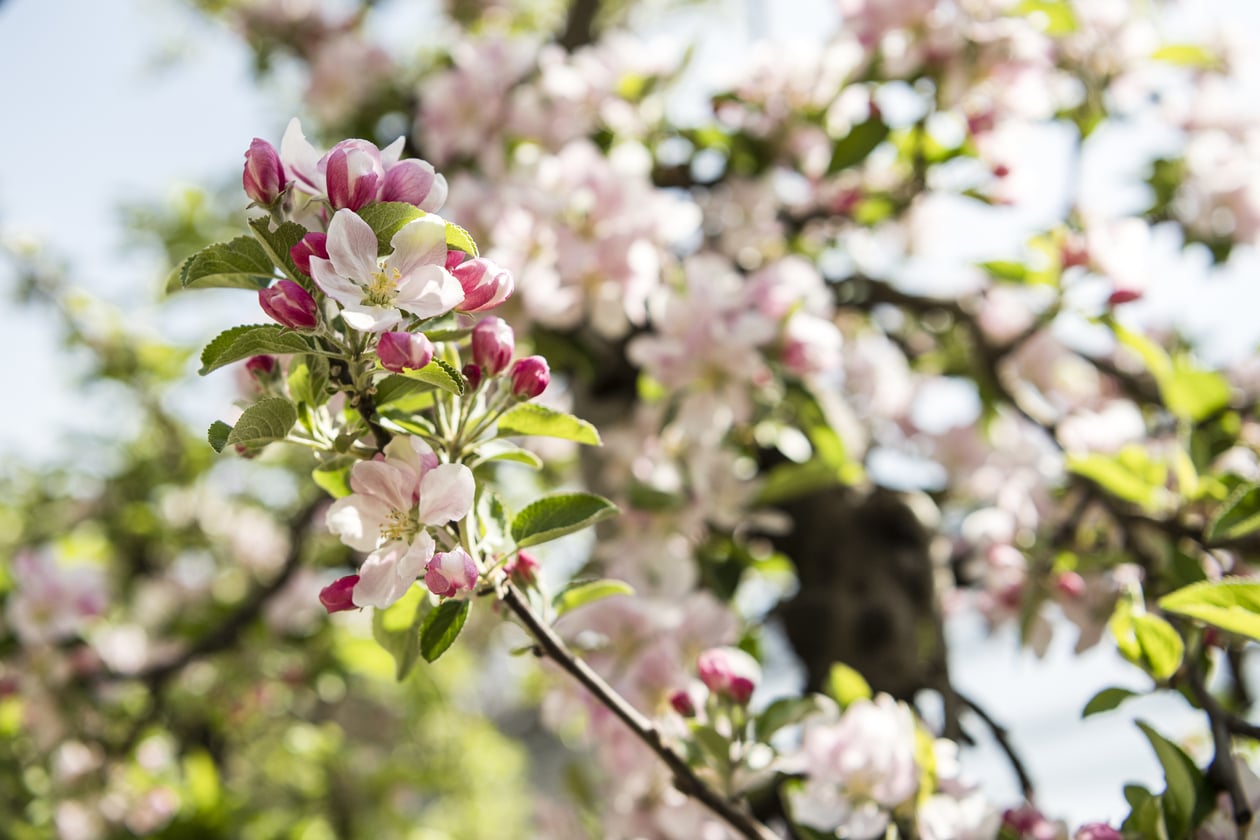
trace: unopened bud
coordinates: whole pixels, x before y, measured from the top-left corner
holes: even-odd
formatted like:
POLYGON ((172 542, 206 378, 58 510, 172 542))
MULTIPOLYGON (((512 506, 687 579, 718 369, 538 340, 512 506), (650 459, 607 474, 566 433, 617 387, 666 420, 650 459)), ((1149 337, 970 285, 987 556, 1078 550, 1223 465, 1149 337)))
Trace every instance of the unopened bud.
POLYGON ((524 551, 520 551, 504 565, 504 571, 514 584, 522 588, 531 588, 537 585, 537 577, 540 565, 534 556, 524 551))
POLYGON ((333 210, 348 209, 356 211, 375 199, 379 190, 381 178, 379 158, 379 151, 363 140, 346 140, 336 145, 328 154, 325 173, 328 199, 333 210))
POLYGON ((1074 840, 1123 840, 1123 836, 1120 831, 1105 823, 1090 823, 1080 827, 1074 837, 1074 840))
POLYGON ((400 161, 389 167, 385 174, 381 191, 381 200, 389 202, 404 202, 418 206, 426 205, 426 200, 433 196, 438 201, 430 202, 424 209, 437 209, 445 200, 444 179, 442 183, 441 196, 434 195, 436 183, 439 178, 431 164, 417 159, 400 161))
POLYGON ((312 275, 310 261, 313 256, 328 260, 328 253, 326 245, 327 235, 319 232, 309 232, 296 244, 290 250, 290 256, 299 270, 308 276, 312 275))
POLYGON ((265 140, 254 138, 245 154, 245 163, 242 180, 245 192, 251 200, 261 205, 269 205, 275 202, 283 190, 286 181, 284 169, 277 150, 265 140))
POLYGON ((482 370, 477 364, 468 364, 462 369, 462 373, 468 381, 470 390, 475 391, 481 383, 482 377, 482 370))
POLYGON ((455 248, 448 248, 447 255, 445 261, 445 267, 447 271, 452 272, 468 258, 468 254, 455 248))
POLYGON ((246 370, 253 376, 258 379, 269 379, 277 371, 278 363, 274 356, 266 355, 258 355, 249 358, 245 364, 246 370))
POLYGON ((511 327, 501 319, 493 316, 482 319, 473 329, 471 342, 474 363, 478 364, 486 375, 493 376, 503 371, 511 361, 514 350, 514 333, 511 327))
POLYGON ((377 354, 383 367, 394 372, 401 372, 405 369, 420 369, 429 364, 433 357, 435 347, 424 334, 415 334, 403 332, 388 332, 381 335, 377 348, 377 354))
POLYGON ((701 654, 697 661, 698 676, 711 693, 742 705, 747 703, 761 678, 761 667, 753 657, 740 649, 732 647, 720 647, 710 649, 701 654))
POLYGON ((1119 288, 1113 291, 1108 298, 1108 305, 1113 307, 1129 303, 1140 299, 1144 295, 1140 290, 1119 288))
POLYGON ((426 566, 425 585, 432 593, 442 597, 451 597, 461 592, 470 591, 476 586, 478 575, 474 560, 461 548, 457 548, 450 552, 435 554, 426 566))
POLYGON ((672 693, 669 698, 669 702, 672 708, 680 715, 685 718, 690 718, 695 717, 697 710, 694 701, 689 692, 681 689, 672 693))
POLYGON ((456 266, 452 273, 459 282, 464 292, 464 301, 456 308, 460 311, 471 313, 480 312, 495 308, 508 299, 514 291, 514 282, 511 273, 487 259, 475 258, 456 266))
POLYGON ((315 300, 303 287, 290 280, 282 279, 272 286, 259 291, 259 302, 264 311, 277 322, 288 328, 296 330, 311 330, 318 324, 318 312, 315 300))
POLYGON ((350 575, 337 580, 322 589, 319 595, 319 600, 329 613, 351 610, 357 607, 353 601, 353 591, 360 579, 360 575, 350 575))
POLYGON ((516 361, 511 368, 512 392, 518 399, 527 400, 538 396, 545 390, 550 381, 550 374, 549 367, 545 359, 540 356, 530 356, 516 361))

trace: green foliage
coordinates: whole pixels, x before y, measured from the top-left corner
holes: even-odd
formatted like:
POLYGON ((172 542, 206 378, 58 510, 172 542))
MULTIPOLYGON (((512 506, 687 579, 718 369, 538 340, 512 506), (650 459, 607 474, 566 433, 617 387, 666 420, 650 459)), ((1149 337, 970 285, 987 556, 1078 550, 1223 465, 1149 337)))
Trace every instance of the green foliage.
POLYGON ((261 217, 250 220, 249 224, 258 242, 263 249, 272 265, 279 266, 288 278, 297 282, 313 293, 316 289, 311 279, 297 268, 290 255, 291 249, 301 241, 306 233, 305 228, 293 222, 284 222, 273 228, 269 217, 261 217))
POLYGON ((414 220, 423 217, 426 213, 413 205, 401 202, 382 202, 369 205, 360 209, 357 214, 375 231, 378 241, 378 254, 383 256, 392 252, 392 238, 405 225, 414 220))
POLYGON ((868 682, 858 671, 849 666, 842 663, 834 663, 829 670, 828 680, 825 689, 827 694, 839 704, 841 708, 846 708, 855 701, 864 699, 869 701, 873 696, 873 692, 868 682))
POLYGON ((1116 687, 1111 687, 1100 690, 1088 701, 1082 712, 1082 718, 1086 718, 1099 713, 1110 711, 1116 708, 1125 700, 1131 697, 1138 696, 1136 692, 1127 689, 1116 687))
POLYGON ((1169 837, 1176 838, 1188 836, 1191 829, 1199 824, 1213 807, 1214 801, 1211 788, 1203 774, 1181 748, 1166 739, 1146 723, 1138 720, 1137 724, 1150 742, 1164 771, 1167 788, 1160 797, 1164 823, 1169 837))
POLYGON ((1210 541, 1221 541, 1241 538, 1260 530, 1260 483, 1247 483, 1239 486, 1217 510, 1211 519, 1206 530, 1206 535, 1210 541))
POLYGON ((270 443, 284 439, 297 421, 297 411, 293 403, 283 398, 273 397, 263 399, 246 409, 227 437, 226 444, 243 447, 248 450, 256 450, 270 443))
POLYGON ((848 134, 834 143, 831 159, 828 165, 827 174, 832 175, 855 166, 865 160, 874 149, 888 137, 890 130, 889 126, 878 116, 874 116, 861 123, 854 125, 848 134))
POLYGON ((1116 640, 1118 650, 1130 661, 1146 670, 1158 681, 1166 681, 1179 669, 1184 653, 1184 644, 1180 636, 1172 626, 1162 618, 1149 612, 1139 611, 1128 601, 1120 601, 1108 625, 1116 640))
POLYGON ((561 616, 570 611, 606 598, 618 595, 634 595, 634 589, 628 584, 622 581, 610 579, 576 582, 569 585, 553 598, 552 605, 557 617, 561 616))
POLYGON ((201 355, 202 366, 198 373, 205 375, 228 364, 262 354, 291 354, 308 352, 313 348, 307 339, 295 332, 277 324, 261 325, 244 325, 231 328, 221 333, 204 348, 201 355))
POLYGON ((513 407, 500 416, 497 422, 499 436, 543 436, 563 439, 593 446, 601 446, 602 442, 596 428, 588 422, 572 415, 529 402, 524 402, 513 407))
POLYGON ((426 615, 420 628, 419 651, 426 662, 432 663, 445 653, 455 641, 463 628, 470 610, 470 601, 464 600, 446 599, 426 615))
POLYGON ((395 678, 399 681, 405 680, 409 676, 421 653, 421 637, 424 624, 433 611, 427 603, 425 589, 413 584, 401 599, 385 609, 374 609, 372 616, 373 637, 395 659, 395 678))
POLYGON ((1226 579, 1217 581, 1202 581, 1179 589, 1159 599, 1159 607, 1168 612, 1194 619, 1217 627, 1228 632, 1254 640, 1260 641, 1260 583, 1235 579, 1226 579))
POLYGON ((228 242, 208 246, 190 257, 177 269, 178 285, 182 288, 236 288, 258 290, 267 287, 274 277, 274 266, 268 254, 255 238, 243 235, 228 242))
POLYGON ((1064 463, 1068 470, 1094 482, 1107 492, 1119 498, 1151 511, 1167 504, 1168 494, 1165 488, 1168 471, 1166 465, 1152 460, 1146 449, 1138 444, 1129 444, 1114 455, 1100 453, 1078 454, 1069 454, 1064 463))
POLYGON ((465 390, 465 381, 461 373, 445 361, 435 358, 425 367, 417 369, 406 369, 399 375, 403 378, 425 383, 457 396, 462 395, 465 390))
POLYGON ((545 497, 527 506, 514 517, 511 526, 511 536, 519 549, 550 541, 593 525, 616 514, 619 510, 613 503, 602 497, 587 493, 567 493, 545 497))

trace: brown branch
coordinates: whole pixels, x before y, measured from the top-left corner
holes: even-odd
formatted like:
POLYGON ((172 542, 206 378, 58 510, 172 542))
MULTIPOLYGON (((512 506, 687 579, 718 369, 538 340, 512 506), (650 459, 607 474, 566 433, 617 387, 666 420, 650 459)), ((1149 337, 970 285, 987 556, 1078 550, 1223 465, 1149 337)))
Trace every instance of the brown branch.
POLYGON ((595 20, 600 10, 600 0, 571 0, 563 31, 558 38, 558 43, 568 52, 572 52, 593 42, 595 38, 595 20))
POLYGON ((954 689, 955 698, 968 709, 976 714, 992 733, 995 740, 1006 756, 1016 775, 1022 792, 1026 800, 1032 803, 1035 798, 1035 787, 1021 759, 1008 737, 1008 730, 989 715, 987 711, 971 698, 954 689))
POLYGON ((500 599, 520 621, 543 653, 582 685, 629 728, 645 745, 660 757, 673 773, 675 785, 680 791, 700 801, 741 835, 752 840, 776 840, 777 835, 735 802, 721 795, 696 775, 685 759, 670 746, 651 720, 628 702, 586 663, 571 652, 555 631, 532 610, 525 598, 517 588, 508 583, 502 589, 500 599))
POLYGON ((1210 777, 1226 790, 1230 798, 1235 824, 1241 827, 1250 826, 1253 815, 1235 765, 1230 735, 1230 715, 1207 689, 1198 654, 1186 657, 1185 673, 1188 677, 1192 693, 1208 716, 1213 737, 1215 755, 1208 772, 1210 777))

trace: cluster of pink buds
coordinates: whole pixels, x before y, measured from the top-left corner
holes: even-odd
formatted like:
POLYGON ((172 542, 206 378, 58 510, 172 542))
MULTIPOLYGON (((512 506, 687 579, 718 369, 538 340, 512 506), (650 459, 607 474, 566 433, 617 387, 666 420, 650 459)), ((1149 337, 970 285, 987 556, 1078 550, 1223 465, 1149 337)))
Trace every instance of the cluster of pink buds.
POLYGON ((473 364, 467 366, 463 372, 476 389, 484 377, 495 377, 512 365, 508 372, 513 394, 517 399, 526 400, 539 396, 550 383, 550 368, 542 356, 529 356, 513 361, 515 337, 512 328, 502 319, 491 316, 480 321, 472 332, 472 344, 473 364))

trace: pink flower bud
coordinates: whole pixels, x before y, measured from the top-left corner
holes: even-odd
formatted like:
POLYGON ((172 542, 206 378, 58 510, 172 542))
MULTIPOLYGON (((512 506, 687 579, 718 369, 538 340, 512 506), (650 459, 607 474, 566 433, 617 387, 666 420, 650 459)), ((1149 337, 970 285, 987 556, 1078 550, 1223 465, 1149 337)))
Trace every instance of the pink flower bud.
POLYGON ((530 356, 516 361, 511 368, 512 389, 513 393, 518 399, 527 400, 538 396, 545 390, 550 381, 550 374, 549 367, 545 359, 540 356, 530 356))
POLYGON ((699 678, 714 695, 729 699, 740 705, 746 704, 761 678, 761 667, 753 657, 740 649, 732 647, 711 648, 700 655, 697 664, 699 678))
POLYGON ((480 367, 475 364, 468 364, 462 369, 462 373, 468 381, 470 390, 476 391, 482 381, 482 372, 480 367))
POLYGON ((322 589, 319 595, 319 600, 329 613, 351 610, 357 608, 352 599, 353 589, 360 579, 360 575, 350 575, 337 580, 322 589))
POLYGON ((1080 574, 1074 571, 1066 571, 1061 573, 1056 577, 1055 584, 1056 589, 1065 597, 1074 600, 1081 598, 1086 592, 1086 583, 1080 574))
POLYGON ((533 555, 521 550, 505 564, 504 571, 515 585, 522 588, 531 588, 536 586, 539 568, 539 563, 533 555))
POLYGON ((672 708, 680 715, 685 718, 690 718, 695 716, 697 712, 696 706, 690 694, 686 690, 680 689, 672 693, 669 697, 669 702, 672 708))
POLYGON ((426 566, 425 585, 433 593, 441 597, 451 597, 460 592, 473 590, 479 577, 474 560, 461 548, 457 548, 450 552, 435 554, 426 566))
POLYGON ((468 254, 453 248, 448 248, 448 250, 445 262, 445 267, 448 272, 452 272, 468 258, 468 254))
POLYGON ((474 362, 479 365, 486 375, 493 376, 504 370, 511 361, 514 349, 514 332, 506 322, 497 317, 486 317, 473 328, 471 342, 474 362))
POLYGON ((389 167, 385 174, 381 191, 381 200, 389 202, 404 202, 418 206, 423 205, 433 190, 437 176, 431 164, 417 159, 409 159, 400 161, 389 167))
POLYGON ((470 313, 480 312, 497 307, 509 298, 515 289, 512 274, 489 260, 481 258, 475 258, 462 263, 451 272, 462 286, 464 293, 464 301, 455 309, 470 313))
POLYGON ((382 176, 379 151, 368 142, 360 140, 346 140, 336 145, 327 155, 325 172, 328 198, 333 210, 346 208, 356 211, 376 199, 382 176))
POLYGON ((308 276, 311 276, 310 260, 313 256, 328 260, 328 253, 326 245, 327 235, 319 232, 309 232, 299 242, 290 249, 290 255, 298 269, 308 276))
POLYGON ((261 205, 269 205, 276 201, 283 189, 286 181, 285 172, 277 150, 265 140, 254 138, 245 154, 245 163, 242 180, 245 193, 253 201, 261 205))
POLYGON ((1108 304, 1112 307, 1132 302, 1139 299, 1144 295, 1140 290, 1119 288, 1112 292, 1108 299, 1108 304))
POLYGON ((1060 834, 1057 825, 1043 815, 1032 805, 1026 804, 1017 809, 1008 809, 1003 814, 1003 827, 1020 840, 1055 840, 1060 834))
POLYGON ((415 334, 403 332, 388 332, 381 335, 377 348, 377 354, 383 367, 394 372, 401 372, 405 369, 417 369, 425 367, 433 358, 434 346, 424 334, 415 334))
POLYGON ((318 324, 318 314, 316 302, 304 288, 293 281, 282 279, 272 286, 259 291, 259 302, 264 311, 273 319, 284 326, 296 330, 311 330, 318 324))
POLYGON ((276 372, 278 365, 276 357, 268 355, 259 355, 248 358, 245 365, 247 371, 256 378, 261 379, 265 379, 269 378, 276 372))
POLYGON ((1123 840, 1123 835, 1116 829, 1105 823, 1091 823, 1081 826, 1075 835, 1074 840, 1123 840))

